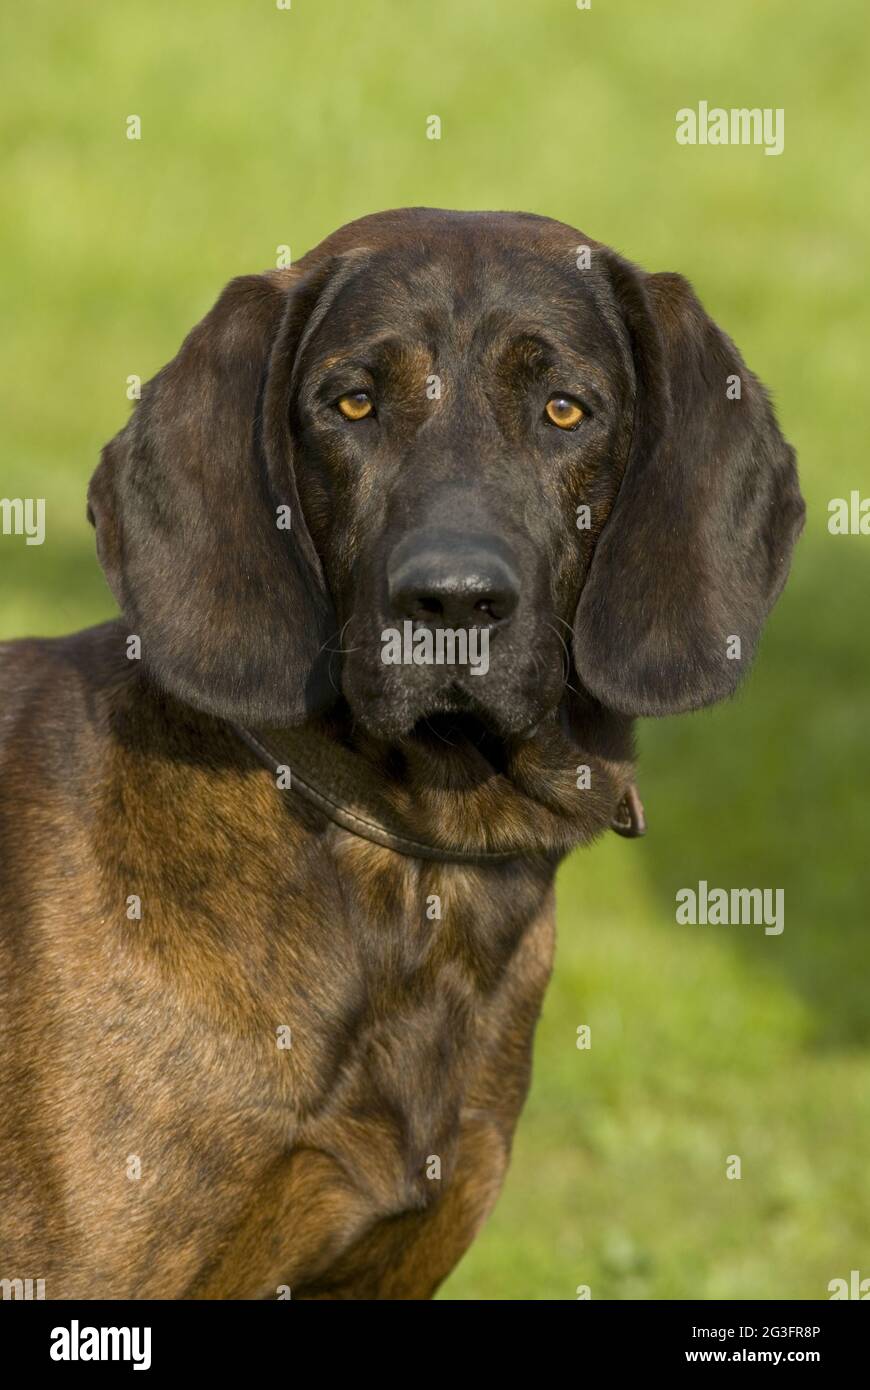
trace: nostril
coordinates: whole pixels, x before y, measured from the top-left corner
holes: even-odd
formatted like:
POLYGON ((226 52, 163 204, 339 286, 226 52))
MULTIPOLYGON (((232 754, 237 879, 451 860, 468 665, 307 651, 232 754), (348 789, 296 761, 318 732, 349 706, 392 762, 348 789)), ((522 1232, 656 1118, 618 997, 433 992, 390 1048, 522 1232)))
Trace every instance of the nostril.
POLYGON ((507 595, 495 595, 483 598, 477 601, 474 606, 474 612, 480 614, 489 620, 490 624, 494 625, 505 621, 512 613, 516 605, 516 599, 507 595))
POLYGON ((444 609, 442 601, 434 595, 417 595, 408 608, 408 617, 422 623, 428 623, 435 622, 443 617, 444 609))
POLYGON ((503 599, 495 598, 488 599, 478 599, 474 606, 474 613, 480 613, 492 623, 502 623, 514 608, 503 599))
POLYGON ((420 591, 416 588, 400 589, 392 594, 392 607, 395 614, 422 626, 469 627, 494 628, 503 624, 511 617, 517 605, 518 595, 511 590, 492 589, 465 582, 457 582, 443 585, 438 592, 420 591))
POLYGON ((493 628, 505 622, 512 614, 516 606, 516 597, 506 593, 485 593, 483 597, 477 597, 473 589, 469 592, 464 586, 459 585, 440 594, 413 592, 395 595, 394 610, 404 618, 422 626, 482 627, 493 628))

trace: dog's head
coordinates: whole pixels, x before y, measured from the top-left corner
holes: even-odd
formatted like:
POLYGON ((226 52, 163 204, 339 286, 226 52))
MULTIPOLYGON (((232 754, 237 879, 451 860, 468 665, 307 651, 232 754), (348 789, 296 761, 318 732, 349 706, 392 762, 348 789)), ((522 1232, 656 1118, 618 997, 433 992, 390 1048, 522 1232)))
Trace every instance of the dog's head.
POLYGON ((149 386, 126 428, 107 446, 88 495, 101 561, 150 671, 167 689, 206 712, 250 724, 296 725, 341 694, 359 722, 381 737, 401 736, 439 713, 470 715, 500 736, 522 735, 558 708, 568 683, 619 715, 659 715, 704 706, 731 693, 751 661, 765 617, 782 587, 803 515, 792 450, 783 440, 764 390, 679 275, 645 273, 564 225, 528 215, 456 213, 417 209, 369 217, 340 230, 292 269, 236 279, 149 386))

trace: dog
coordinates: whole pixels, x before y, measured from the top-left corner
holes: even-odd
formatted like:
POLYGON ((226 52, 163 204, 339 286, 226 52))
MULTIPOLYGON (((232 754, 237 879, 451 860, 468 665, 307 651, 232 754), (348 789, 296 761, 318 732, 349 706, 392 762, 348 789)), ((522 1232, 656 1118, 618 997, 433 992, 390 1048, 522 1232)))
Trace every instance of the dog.
POLYGON ((536 215, 409 209, 365 217, 337 231, 292 267, 234 279, 104 450, 88 494, 99 557, 122 616, 67 639, 14 641, 1 652, 0 894, 4 964, 0 1277, 43 1279, 48 1299, 428 1299, 456 1264, 495 1204, 529 1081, 533 1035, 553 958, 553 878, 562 856, 608 829, 643 830, 634 779, 633 720, 697 709, 729 696, 750 666, 763 624, 784 583, 804 512, 794 462, 763 388, 679 274, 649 274, 568 226, 536 215), (462 637, 486 642, 487 670, 462 665, 462 637), (449 633, 446 659, 418 656, 417 639, 449 633), (384 659, 389 633, 411 638, 402 660, 384 659))

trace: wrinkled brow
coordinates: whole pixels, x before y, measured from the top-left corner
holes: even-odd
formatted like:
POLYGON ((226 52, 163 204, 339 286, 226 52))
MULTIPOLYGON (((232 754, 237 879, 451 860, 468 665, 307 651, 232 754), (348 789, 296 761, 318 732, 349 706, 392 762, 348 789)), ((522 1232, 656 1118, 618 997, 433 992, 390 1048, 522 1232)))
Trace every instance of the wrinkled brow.
POLYGON ((430 348, 422 342, 407 341, 393 334, 348 344, 348 350, 330 354, 314 362, 309 370, 315 375, 320 376, 340 372, 344 369, 362 368, 375 377, 399 374, 417 373, 429 369, 432 356, 430 348))
POLYGON ((514 334, 499 345, 499 358, 501 363, 525 370, 530 373, 543 373, 558 365, 567 356, 574 356, 567 347, 560 348, 541 334, 531 331, 524 331, 514 334))
POLYGON ((584 384, 587 391, 592 388, 596 396, 607 398, 614 394, 614 382, 611 374, 600 360, 600 355, 591 344, 588 351, 580 350, 577 346, 551 338, 535 328, 528 328, 512 334, 493 346, 494 357, 493 364, 498 373, 529 381, 559 378, 559 383, 566 389, 584 384))

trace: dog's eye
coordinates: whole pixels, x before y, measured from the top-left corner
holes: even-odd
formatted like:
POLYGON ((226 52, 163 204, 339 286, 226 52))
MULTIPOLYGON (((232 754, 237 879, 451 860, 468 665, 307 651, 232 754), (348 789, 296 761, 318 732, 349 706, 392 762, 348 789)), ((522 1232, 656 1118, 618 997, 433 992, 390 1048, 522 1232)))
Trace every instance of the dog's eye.
POLYGON ((546 415, 551 423, 562 429, 569 430, 577 426, 584 415, 583 409, 571 398, 563 396, 554 396, 547 403, 545 410, 546 415))
POLYGON ((342 396, 337 402, 338 411, 349 421, 358 421, 372 414, 374 409, 373 401, 367 392, 361 391, 342 396))

